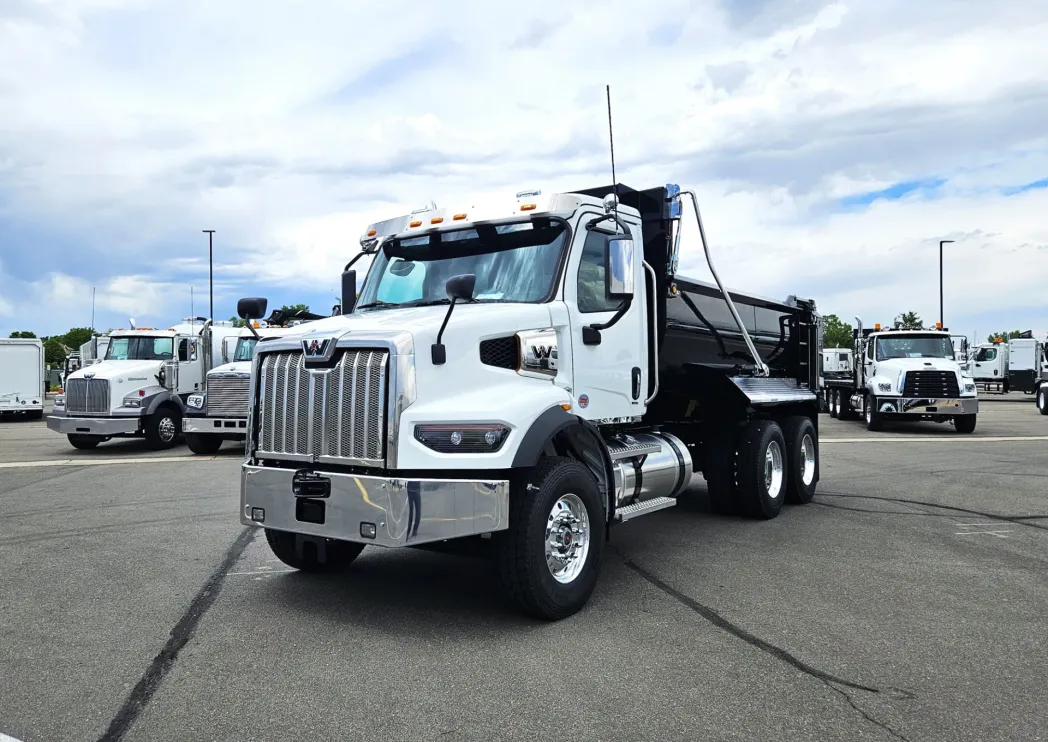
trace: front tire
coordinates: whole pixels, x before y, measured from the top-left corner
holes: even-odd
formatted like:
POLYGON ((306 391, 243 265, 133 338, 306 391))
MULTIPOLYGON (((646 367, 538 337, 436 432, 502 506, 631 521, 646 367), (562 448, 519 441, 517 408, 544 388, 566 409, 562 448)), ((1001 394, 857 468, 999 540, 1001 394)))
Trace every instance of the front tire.
POLYGON ((739 498, 748 516, 757 519, 772 519, 778 515, 783 504, 787 481, 787 449, 780 425, 772 421, 755 420, 748 424, 739 440, 737 452, 736 477, 739 498))
POLYGON ((876 398, 871 395, 866 397, 864 405, 865 420, 867 429, 871 431, 880 431, 883 427, 883 416, 876 408, 877 403, 876 398))
POLYGON ((1041 415, 1048 415, 1048 387, 1042 386, 1038 388, 1036 400, 1038 409, 1041 415))
POLYGON ((145 435, 148 445, 155 450, 161 450, 168 449, 176 445, 181 427, 181 417, 178 412, 168 407, 161 407, 148 418, 145 423, 145 435))
POLYGON ((548 457, 514 483, 511 494, 509 528, 499 534, 497 557, 500 582, 511 602, 523 612, 543 620, 561 620, 579 611, 590 598, 599 576, 605 536, 606 511, 594 477, 587 468, 573 459, 548 457))
POLYGON ((75 448, 79 450, 91 450, 97 447, 102 440, 102 437, 77 434, 68 434, 69 443, 75 448))
POLYGON ((302 535, 271 529, 265 529, 266 539, 275 556, 283 563, 297 570, 314 573, 323 573, 340 571, 346 568, 365 548, 364 544, 302 535))
POLYGON ((963 434, 972 434, 976 428, 977 416, 973 414, 974 415, 963 415, 954 417, 954 424, 957 432, 963 434))
POLYGON ((221 436, 186 432, 184 436, 187 445, 192 453, 202 455, 208 455, 216 453, 222 445, 223 440, 221 436))
POLYGON ((830 392, 830 409, 829 414, 832 419, 837 419, 839 416, 839 391, 835 389, 830 392))
POLYGON ((807 504, 813 499, 818 481, 818 437, 814 425, 808 417, 799 416, 786 419, 783 431, 787 449, 788 465, 787 485, 785 495, 786 501, 795 504, 807 504))

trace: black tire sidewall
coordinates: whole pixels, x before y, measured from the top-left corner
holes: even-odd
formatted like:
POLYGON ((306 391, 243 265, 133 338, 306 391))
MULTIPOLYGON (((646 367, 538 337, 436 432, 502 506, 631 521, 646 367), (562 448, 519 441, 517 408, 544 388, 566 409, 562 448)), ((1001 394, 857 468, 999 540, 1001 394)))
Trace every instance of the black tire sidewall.
POLYGON ((299 558, 295 549, 295 533, 265 528, 266 539, 273 553, 283 563, 295 569, 306 572, 322 573, 340 571, 346 568, 365 548, 365 544, 329 539, 325 539, 328 552, 328 562, 322 562, 309 558, 299 558))
POLYGON ((739 495, 743 498, 748 515, 755 518, 770 519, 777 516, 786 498, 786 494, 789 484, 789 464, 790 458, 781 427, 773 421, 754 421, 748 426, 739 443, 738 470, 739 495), (767 491, 764 480, 764 469, 766 453, 772 439, 778 442, 783 460, 783 480, 778 498, 772 498, 767 491))
POLYGON ((1044 415, 1048 415, 1048 392, 1044 386, 1038 388, 1037 397, 1036 401, 1040 414, 1044 415))
POLYGON ((180 430, 181 417, 177 411, 164 406, 153 413, 146 424, 146 437, 151 446, 160 449, 170 448, 177 444, 180 430), (164 418, 170 418, 174 428, 174 435, 170 441, 164 441, 160 434, 160 425, 164 418))
POLYGON ((208 455, 216 453, 220 448, 223 440, 220 436, 192 433, 187 433, 183 434, 187 446, 193 454, 204 455, 208 455))
POLYGON ((783 429, 789 466, 787 474, 785 501, 796 504, 806 504, 813 499, 817 487, 819 470, 819 449, 818 436, 811 420, 806 417, 796 417, 788 419, 783 429), (805 461, 802 450, 801 442, 806 434, 810 436, 815 450, 815 475, 810 485, 805 485, 802 477, 805 461))

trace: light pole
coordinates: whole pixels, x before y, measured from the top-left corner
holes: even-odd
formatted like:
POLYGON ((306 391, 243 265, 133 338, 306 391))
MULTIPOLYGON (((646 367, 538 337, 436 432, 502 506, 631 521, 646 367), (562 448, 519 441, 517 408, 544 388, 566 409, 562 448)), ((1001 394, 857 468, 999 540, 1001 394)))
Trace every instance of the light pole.
POLYGON ((943 305, 943 245, 947 243, 953 243, 955 240, 939 240, 939 272, 940 284, 939 288, 940 298, 940 327, 945 327, 943 305))
POLYGON ((210 303, 209 312, 209 316, 213 323, 214 316, 213 301, 213 235, 216 230, 202 230, 202 232, 209 234, 209 299, 210 303))

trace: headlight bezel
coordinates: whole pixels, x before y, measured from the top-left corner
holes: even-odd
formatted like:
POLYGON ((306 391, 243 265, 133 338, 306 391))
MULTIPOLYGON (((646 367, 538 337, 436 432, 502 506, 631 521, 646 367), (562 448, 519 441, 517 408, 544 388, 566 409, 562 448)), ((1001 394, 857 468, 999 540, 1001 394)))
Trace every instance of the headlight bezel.
POLYGON ((429 450, 444 454, 466 454, 479 455, 497 453, 501 451, 512 430, 507 424, 495 422, 485 423, 467 423, 441 422, 439 423, 418 423, 414 425, 413 434, 414 439, 429 450))
POLYGON ((195 393, 189 395, 186 400, 186 405, 187 409, 197 410, 201 411, 205 409, 206 405, 206 395, 202 393, 195 393))
POLYGON ((142 402, 143 398, 136 393, 135 394, 126 396, 122 399, 121 406, 127 408, 140 409, 142 406, 142 402))

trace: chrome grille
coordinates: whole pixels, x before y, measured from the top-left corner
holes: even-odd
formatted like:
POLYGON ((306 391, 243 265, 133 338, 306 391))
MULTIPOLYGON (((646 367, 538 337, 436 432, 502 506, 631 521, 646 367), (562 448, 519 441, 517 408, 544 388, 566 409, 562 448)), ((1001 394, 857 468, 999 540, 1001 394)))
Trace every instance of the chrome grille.
POLYGON ((258 456, 301 460, 322 457, 375 466, 382 465, 385 455, 387 351, 366 349, 338 350, 336 365, 328 371, 306 371, 300 351, 281 351, 264 354, 260 361, 260 379, 258 456))
POLYGON ((102 379, 69 379, 65 388, 67 412, 77 414, 109 413, 109 381, 102 379))
POLYGON ((246 418, 248 411, 250 376, 245 374, 216 374, 207 376, 206 399, 208 416, 246 418))

